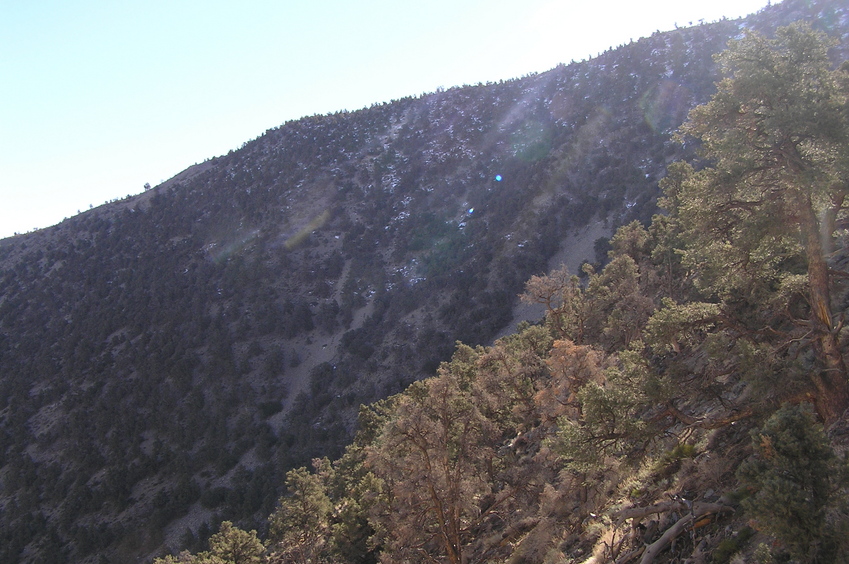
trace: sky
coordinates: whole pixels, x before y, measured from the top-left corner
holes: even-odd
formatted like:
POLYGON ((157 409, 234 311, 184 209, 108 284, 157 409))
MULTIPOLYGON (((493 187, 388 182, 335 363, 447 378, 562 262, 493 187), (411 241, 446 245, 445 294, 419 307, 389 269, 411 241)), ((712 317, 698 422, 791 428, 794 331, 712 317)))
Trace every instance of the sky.
POLYGON ((391 0, 31 0, 0 0, 0 238, 49 226, 94 206, 143 191, 145 182, 155 186, 192 165, 223 154, 285 122, 305 116, 349 110, 460 85, 515 78, 584 59, 658 31, 751 14, 766 6, 769 0, 595 0, 430 0, 426 3, 391 0))

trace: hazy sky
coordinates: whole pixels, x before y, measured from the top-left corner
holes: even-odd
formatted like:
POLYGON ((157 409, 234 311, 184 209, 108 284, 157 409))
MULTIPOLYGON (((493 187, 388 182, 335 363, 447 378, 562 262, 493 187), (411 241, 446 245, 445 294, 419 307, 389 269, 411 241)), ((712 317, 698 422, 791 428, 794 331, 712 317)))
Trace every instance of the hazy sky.
POLYGON ((424 3, 381 0, 202 0, 0 0, 0 237, 47 226, 102 202, 142 191, 146 182, 155 185, 197 162, 221 155, 287 120, 346 109, 355 110, 371 104, 459 85, 513 78, 591 56, 659 30, 750 14, 764 7, 768 0, 643 0, 639 1, 533 0, 430 0, 424 3))

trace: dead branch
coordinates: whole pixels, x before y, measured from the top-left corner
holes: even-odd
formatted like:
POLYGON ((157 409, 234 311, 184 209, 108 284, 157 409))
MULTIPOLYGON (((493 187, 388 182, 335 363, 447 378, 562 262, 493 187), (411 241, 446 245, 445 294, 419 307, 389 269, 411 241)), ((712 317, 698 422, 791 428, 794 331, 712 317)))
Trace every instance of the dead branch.
POLYGON ((642 554, 646 550, 646 545, 643 545, 638 548, 626 554, 619 559, 615 561, 615 564, 625 564, 631 561, 642 554))
POLYGON ((696 517, 700 517, 712 513, 734 512, 733 508, 722 504, 702 502, 690 502, 675 500, 672 501, 662 502, 649 506, 639 506, 622 509, 611 516, 616 520, 617 526, 621 526, 627 518, 636 518, 641 519, 650 515, 667 512, 675 510, 680 511, 685 511, 696 517))
POLYGON ((688 514, 680 519, 673 525, 665 531, 663 535, 655 542, 647 546, 640 561, 640 564, 651 564, 657 555, 665 549, 676 537, 680 535, 693 520, 694 518, 693 514, 688 514))
POLYGON ((680 411, 670 403, 665 410, 660 415, 665 416, 669 415, 686 425, 695 426, 707 430, 717 429, 731 424, 743 419, 750 417, 755 411, 751 408, 745 408, 725 417, 710 419, 703 419, 690 416, 680 411))
POLYGON ((733 512, 733 508, 718 503, 692 502, 684 500, 675 500, 642 507, 632 507, 621 510, 612 515, 619 527, 627 518, 640 519, 651 515, 673 511, 687 512, 685 516, 681 518, 664 532, 659 539, 654 542, 629 553, 617 562, 624 563, 642 554, 640 564, 649 564, 653 562, 656 556, 666 548, 676 538, 695 523, 699 522, 700 518, 708 515, 733 512))

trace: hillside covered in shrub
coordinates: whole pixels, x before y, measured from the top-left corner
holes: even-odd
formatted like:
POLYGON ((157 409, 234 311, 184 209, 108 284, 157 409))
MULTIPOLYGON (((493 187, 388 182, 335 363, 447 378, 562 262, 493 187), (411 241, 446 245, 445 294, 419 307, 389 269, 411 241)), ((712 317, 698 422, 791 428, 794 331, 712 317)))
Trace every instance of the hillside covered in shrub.
MULTIPOLYGON (((80 214, 54 227, 0 241, 0 562, 123 562, 206 548, 234 537, 265 543, 278 560, 504 559, 585 558, 604 541, 621 556, 638 546, 611 517, 614 502, 667 517, 694 500, 718 505, 717 522, 735 502, 718 499, 736 490, 735 465, 749 453, 749 427, 779 434, 791 423, 764 423, 782 403, 815 403, 817 417, 839 430, 845 387, 843 326, 845 254, 842 236, 846 78, 835 65, 846 58, 849 16, 843 2, 787 0, 750 17, 660 33, 539 75, 442 91, 348 112, 289 121, 226 155, 195 165, 162 185, 80 214), (824 87, 782 91, 771 76, 757 76, 778 97, 764 107, 724 107, 715 81, 743 70, 745 58, 711 58, 749 30, 774 39, 777 28, 799 19, 838 41, 803 81, 824 87), (404 435, 444 425, 440 475, 421 473, 421 458, 435 446, 405 442, 404 435), (547 320, 512 334, 522 292, 547 320), (721 120, 741 115, 759 119, 768 110, 778 116, 761 130, 721 120), (593 253, 578 255, 573 243, 598 231, 593 253), (451 505, 435 529, 432 504, 446 496, 451 505), (567 274, 558 264, 583 259, 596 266, 567 274), (434 499, 424 501, 405 479, 432 486, 434 499), (732 181, 749 169, 764 172, 743 189, 732 181), (645 509, 667 493, 680 496, 656 512, 645 509), (715 486, 687 489, 682 471, 715 486), (301 517, 288 508, 305 491, 301 517), (806 122, 786 140, 775 132, 806 122), (673 134, 699 103, 680 139, 673 134)), ((740 480, 755 489, 770 475, 771 438, 740 480)), ((778 418, 807 429, 799 440, 820 441, 811 412, 796 410, 778 418)), ((831 492, 836 439, 818 450, 831 492)), ((832 523, 827 503, 811 516, 832 523)), ((822 525, 824 548, 834 536, 822 525)), ((729 92, 729 104, 747 93, 729 92)))
POLYGON ((485 346, 460 345, 433 377, 412 384, 402 393, 361 408, 358 436, 338 460, 314 459, 312 471, 302 468, 287 472, 287 491, 270 517, 266 543, 226 523, 201 555, 161 558, 157 562, 356 562, 728 562, 736 553, 738 562, 844 562, 849 560, 849 381, 845 359, 847 233, 840 227, 849 190, 849 63, 834 71, 827 54, 827 40, 802 23, 779 29, 774 40, 749 33, 718 58, 726 75, 709 103, 694 108, 680 135, 700 142, 703 169, 676 162, 662 183, 664 212, 645 226, 636 221, 620 228, 610 242, 609 261, 598 273, 587 264, 582 279, 561 269, 528 280, 522 299, 546 305, 545 321, 485 346), (235 555, 237 540, 254 552, 235 555))

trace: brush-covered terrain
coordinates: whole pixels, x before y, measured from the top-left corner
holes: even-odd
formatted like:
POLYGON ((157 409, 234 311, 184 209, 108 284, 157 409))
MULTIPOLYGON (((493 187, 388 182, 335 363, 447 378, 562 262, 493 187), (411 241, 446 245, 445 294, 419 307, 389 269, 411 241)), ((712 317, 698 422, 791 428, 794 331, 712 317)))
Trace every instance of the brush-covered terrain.
POLYGON ((849 37, 849 14, 843 3, 787 1, 748 18, 656 34, 589 60, 509 82, 465 87, 281 125, 225 156, 196 165, 158 187, 76 216, 54 227, 0 242, 0 560, 11 562, 123 562, 156 557, 201 562, 413 562, 728 561, 736 551, 762 561, 836 561, 842 546, 846 388, 844 198, 849 186, 846 47, 826 42, 849 37), (775 30, 794 21, 807 21, 824 36, 802 27, 775 30), (732 38, 732 51, 714 62, 732 38))
POLYGON ((849 186, 849 63, 833 71, 825 38, 803 23, 778 29, 775 40, 749 33, 718 58, 725 75, 711 101, 692 110, 680 136, 698 141, 704 168, 678 162, 668 167, 660 213, 646 227, 635 221, 616 230, 604 268, 583 267, 583 280, 562 268, 528 280, 522 300, 546 306, 544 324, 528 325, 488 346, 460 345, 435 376, 412 384, 402 393, 361 408, 358 435, 338 460, 323 458, 287 473, 287 491, 269 517, 266 541, 225 521, 205 552, 158 559, 156 563, 193 562, 409 562, 846 562, 849 558, 849 382, 845 358, 847 236, 841 220, 849 186))

